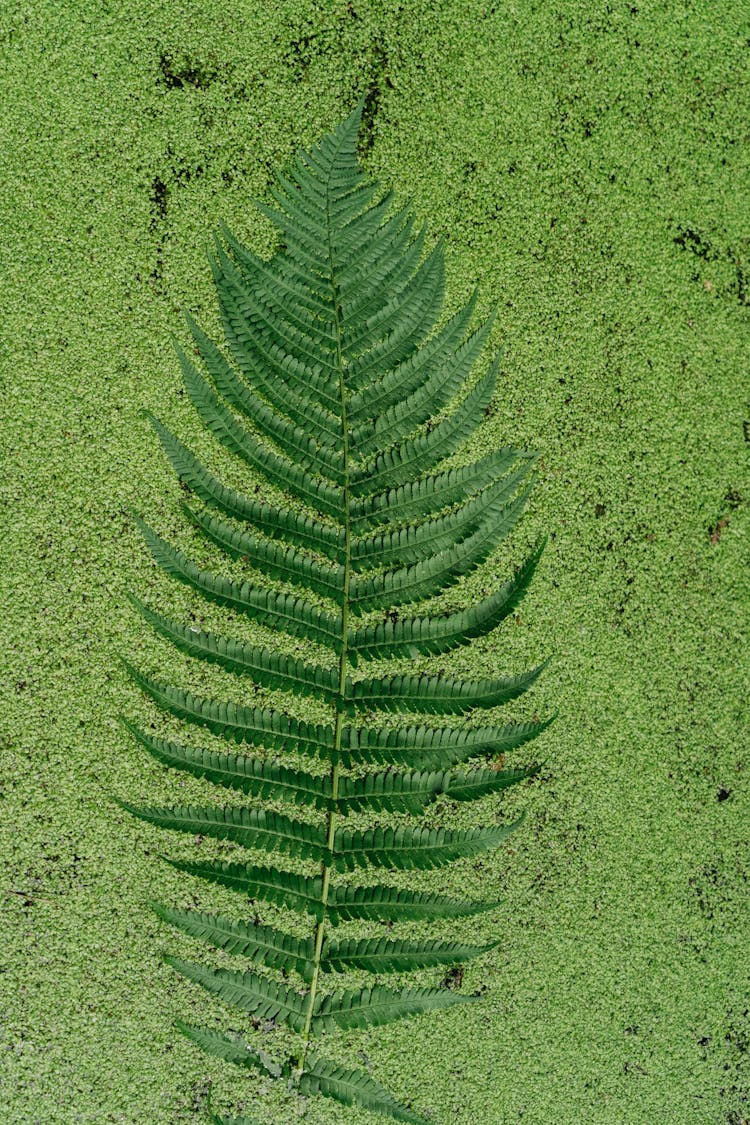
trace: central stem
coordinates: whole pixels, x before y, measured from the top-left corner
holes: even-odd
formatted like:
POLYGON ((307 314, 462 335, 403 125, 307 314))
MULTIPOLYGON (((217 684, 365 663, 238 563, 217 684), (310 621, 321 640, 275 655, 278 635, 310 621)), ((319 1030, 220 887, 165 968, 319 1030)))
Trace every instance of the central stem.
MULTIPOLYGON (((328 248, 334 308, 334 318, 336 334, 336 355, 340 391, 344 477, 343 494, 345 537, 345 550, 341 626, 342 640, 339 664, 339 681, 334 730, 334 750, 330 779, 331 807, 328 814, 326 846, 330 857, 333 852, 337 818, 335 803, 338 796, 340 769, 339 761, 346 696, 346 686, 348 659, 347 647, 349 604, 350 561, 349 442, 341 331, 341 310, 335 276, 331 230, 330 206, 327 198, 328 248)), ((298 1060, 297 1075, 301 1074, 307 1053, 319 981, 321 957, 325 931, 326 911, 330 888, 332 865, 324 859, 321 866, 322 885, 321 892, 322 915, 316 926, 312 974, 302 1044, 298 1060)))

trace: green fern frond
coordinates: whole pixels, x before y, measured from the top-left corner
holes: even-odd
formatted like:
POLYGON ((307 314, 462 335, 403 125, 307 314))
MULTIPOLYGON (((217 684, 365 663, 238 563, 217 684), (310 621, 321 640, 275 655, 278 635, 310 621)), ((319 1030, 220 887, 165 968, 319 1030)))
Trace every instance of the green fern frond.
MULTIPOLYGON (((452 547, 462 541, 497 511, 501 511, 514 491, 527 475, 528 466, 522 466, 517 472, 503 476, 477 493, 467 502, 451 513, 416 524, 406 525, 387 532, 380 531, 353 539, 351 545, 351 568, 357 573, 382 566, 398 563, 409 565, 430 559, 438 552, 452 547)), ((501 531, 497 537, 498 541, 505 531, 501 531)))
POLYGON ((329 779, 277 764, 270 760, 183 745, 146 734, 127 720, 121 720, 123 724, 146 749, 159 761, 168 766, 188 772, 197 777, 261 798, 313 805, 318 809, 330 808, 329 779))
POLYGON ((328 904, 322 901, 322 879, 318 877, 312 878, 277 868, 272 868, 218 861, 194 863, 163 858, 176 869, 237 891, 244 896, 255 898, 296 911, 310 914, 319 921, 325 917, 328 904))
POLYGON ((301 598, 252 587, 248 582, 239 583, 200 569, 180 551, 172 547, 163 539, 157 535, 135 514, 134 520, 142 534, 156 562, 169 574, 183 582, 218 604, 237 610, 271 628, 280 629, 294 636, 303 636, 340 652, 341 640, 335 615, 321 610, 309 602, 301 598))
POLYGON ((320 921, 324 916, 332 926, 344 921, 360 920, 394 922, 468 917, 496 909, 499 903, 476 903, 456 901, 444 896, 382 885, 362 886, 333 886, 324 905, 322 898, 322 881, 320 877, 311 878, 275 868, 266 868, 223 861, 214 861, 194 863, 161 857, 178 870, 234 890, 245 896, 309 914, 320 921))
MULTIPOLYGON (((148 676, 123 659, 130 677, 164 712, 244 750, 198 747, 166 739, 122 718, 123 727, 161 764, 253 799, 252 805, 143 807, 118 799, 119 806, 154 827, 227 841, 229 847, 268 854, 267 865, 234 860, 179 861, 163 857, 178 871, 305 919, 304 938, 263 922, 151 903, 161 920, 254 968, 215 969, 171 956, 166 961, 191 982, 252 1017, 285 1023, 299 1038, 296 1060, 276 1061, 240 1037, 179 1022, 177 1029, 207 1053, 286 1083, 303 1095, 321 1095, 415 1125, 428 1123, 367 1075, 318 1058, 310 1049, 313 1038, 342 1029, 366 1028, 479 999, 444 987, 334 989, 353 970, 392 975, 457 964, 488 953, 497 945, 400 937, 331 938, 339 923, 402 923, 473 917, 499 904, 453 900, 419 885, 389 886, 388 871, 428 871, 499 846, 523 821, 462 829, 388 820, 394 816, 418 818, 441 795, 453 802, 475 801, 539 774, 539 763, 517 767, 486 761, 538 738, 556 717, 478 726, 472 714, 508 703, 532 688, 548 661, 522 673, 471 680, 443 669, 416 671, 397 662, 452 652, 497 628, 526 594, 546 540, 542 538, 505 583, 488 570, 481 598, 444 612, 400 609, 443 594, 487 563, 500 542, 514 531, 529 498, 536 454, 504 446, 452 469, 444 464, 479 427, 495 392, 500 355, 472 376, 494 329, 494 313, 473 324, 478 293, 442 323, 445 271, 442 239, 429 248, 409 206, 401 208, 358 167, 356 147, 362 100, 346 121, 275 180, 258 208, 279 230, 283 245, 269 260, 259 258, 222 225, 209 256, 224 333, 222 348, 188 315, 189 342, 174 343, 186 391, 205 428, 249 475, 245 494, 230 488, 157 418, 144 412, 179 480, 204 507, 180 505, 195 530, 222 557, 253 568, 257 577, 236 581, 198 566, 134 514, 134 521, 159 568, 203 598, 295 640, 282 651, 183 623, 130 595, 131 604, 160 637, 190 658, 211 663, 247 682, 329 707, 330 722, 304 721, 280 709, 209 699, 148 676), (255 498, 259 478, 287 497, 280 505, 255 498), (274 591, 257 573, 300 589, 300 595, 274 591), (358 869, 383 872, 384 882, 353 881, 358 869), (294 806, 299 819, 263 806, 268 800, 294 806), (289 871, 276 862, 284 856, 318 871, 289 871), (266 972, 298 975, 302 988, 272 979, 266 972), (441 716, 467 716, 462 726, 439 725, 441 716), (320 658, 301 650, 310 643, 322 649, 320 658)), ((218 1125, 251 1125, 249 1119, 211 1116, 218 1125)))
POLYGON ((388 826, 364 830, 337 829, 334 840, 332 863, 337 871, 352 871, 360 867, 373 866, 393 869, 424 870, 443 866, 460 858, 473 855, 496 846, 521 825, 525 817, 525 812, 511 825, 453 831, 441 829, 392 827, 388 826))
POLYGON ((209 700, 145 676, 121 656, 121 662, 133 680, 164 709, 177 717, 206 728, 214 733, 237 742, 279 750, 288 750, 329 757, 334 753, 334 729, 328 726, 296 720, 280 712, 265 708, 253 708, 228 702, 209 700))

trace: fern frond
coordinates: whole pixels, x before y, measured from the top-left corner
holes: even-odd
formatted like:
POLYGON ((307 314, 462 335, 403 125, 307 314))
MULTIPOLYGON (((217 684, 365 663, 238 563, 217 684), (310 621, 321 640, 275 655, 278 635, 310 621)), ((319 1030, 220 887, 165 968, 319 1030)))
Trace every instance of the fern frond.
POLYGON ((372 659, 389 656, 415 656, 425 653, 442 653, 469 643, 471 639, 485 634, 493 629, 518 606, 527 590, 545 543, 544 538, 512 578, 497 592, 478 604, 467 609, 441 616, 392 620, 350 631, 348 638, 348 649, 352 659, 360 656, 372 659))
MULTIPOLYGON (((320 444, 336 446, 337 404, 334 387, 320 363, 311 364, 289 350, 288 342, 270 338, 266 324, 258 316, 259 306, 254 303, 222 250, 217 246, 217 260, 211 260, 229 347, 245 379, 257 385, 277 407, 290 417, 298 426, 305 426, 306 417, 315 422, 320 444)), ((235 392, 231 400, 250 417, 257 408, 251 396, 235 392)), ((320 459, 326 464, 325 455, 321 452, 320 459)), ((303 440, 303 429, 297 439, 303 440)))
POLYGON ((388 531, 381 531, 355 538, 351 545, 351 568, 358 573, 382 566, 414 564, 432 557, 438 552, 452 547, 469 535, 495 511, 500 511, 528 473, 528 465, 523 465, 517 472, 503 476, 483 489, 460 507, 447 515, 388 531))
MULTIPOLYGON (((378 304, 371 316, 360 304, 345 310, 342 320, 342 351, 345 356, 354 358, 367 354, 376 346, 381 348, 381 354, 392 365, 398 365, 414 349, 420 345, 433 327, 442 308, 444 289, 444 261, 441 242, 418 264, 424 240, 419 236, 393 265, 388 255, 385 259, 389 267, 387 278, 389 299, 385 305, 378 304)), ((383 242, 382 234, 372 239, 383 242)), ((393 239, 386 252, 392 251, 393 239)), ((387 227, 381 227, 380 232, 386 232, 387 227)))
POLYGON ((321 809, 330 808, 330 788, 329 779, 279 765, 269 760, 187 746, 146 734, 125 719, 121 719, 122 723, 155 758, 167 766, 186 771, 197 777, 258 797, 275 800, 283 800, 299 804, 309 804, 321 809))
POLYGON ((337 433, 326 430, 315 439, 295 422, 306 423, 308 419, 309 401, 303 403, 299 411, 293 415, 294 423, 273 410, 241 380, 217 348, 189 315, 186 319, 205 366, 219 392, 228 403, 247 417, 266 436, 293 455, 298 464, 340 485, 345 481, 343 458, 336 441, 337 433))
MULTIPOLYGON (((259 972, 217 969, 168 957, 176 971, 252 1017, 284 1022, 300 1037, 296 1059, 278 1063, 238 1037, 180 1022, 180 1031, 210 1054, 288 1082, 288 1087, 417 1125, 428 1124, 365 1074, 322 1060, 310 1051, 313 1037, 335 1030, 374 1026, 479 999, 444 987, 394 990, 382 986, 332 991, 334 975, 359 970, 378 976, 452 965, 485 954, 498 944, 361 936, 332 941, 332 928, 347 922, 391 924, 472 917, 499 904, 452 900, 432 891, 388 885, 388 871, 429 871, 499 846, 524 820, 459 830, 408 822, 442 794, 441 813, 450 817, 451 802, 478 800, 539 774, 540 764, 511 768, 488 760, 538 738, 556 717, 496 725, 431 726, 408 716, 464 715, 502 705, 530 690, 548 661, 524 673, 469 680, 437 669, 414 672, 389 662, 448 653, 497 628, 525 596, 545 543, 543 538, 508 580, 490 578, 479 602, 443 612, 400 609, 443 594, 485 564, 502 539, 512 533, 527 504, 536 454, 504 446, 452 469, 445 466, 479 426, 495 391, 499 353, 473 378, 496 319, 491 311, 474 324, 477 291, 449 318, 443 318, 445 258, 442 238, 430 248, 410 206, 400 208, 358 165, 356 146, 363 99, 347 120, 274 180, 257 207, 279 230, 283 245, 263 261, 222 225, 209 256, 225 338, 221 347, 188 314, 189 346, 174 341, 185 387, 201 423, 250 475, 245 495, 226 486, 161 421, 146 413, 172 468, 205 509, 182 503, 182 512, 217 555, 249 564, 264 580, 233 581, 195 563, 134 515, 135 522, 159 568, 201 597, 293 638, 286 655, 270 642, 249 643, 180 622, 129 595, 131 603, 156 633, 184 653, 252 682, 249 702, 211 700, 145 675, 123 660, 133 680, 163 712, 228 742, 256 748, 258 755, 180 744, 121 719, 124 728, 161 764, 253 799, 253 807, 202 805, 139 807, 118 798, 119 806, 153 826, 226 841, 228 847, 268 854, 268 863, 166 860, 178 871, 307 919, 304 938, 262 922, 152 904, 158 916, 190 937, 248 961, 259 972), (249 703, 257 687, 317 700, 329 709, 330 721, 322 724, 249 703), (315 877, 277 867, 275 856, 320 865, 315 877), (265 977, 263 969, 300 975, 305 993, 265 977), (286 497, 279 503, 255 499, 256 475, 286 497), (353 882, 352 871, 385 871, 384 883, 353 882), (269 588, 269 578, 302 590, 299 596, 269 588), (263 805, 269 801, 293 807, 299 820, 263 805), (301 651, 303 643, 322 647, 321 658, 301 651), (353 670, 374 660, 388 663, 364 673, 353 670)), ((215 1125, 251 1125, 250 1120, 213 1117, 215 1125)))
POLYGON ((376 457, 356 468, 350 476, 351 494, 356 497, 377 495, 381 490, 395 487, 422 474, 452 454, 474 430, 482 413, 489 404, 494 388, 498 362, 495 362, 464 399, 456 410, 441 421, 425 434, 394 444, 378 453, 376 457))
POLYGON ((178 870, 239 892, 253 899, 257 898, 298 912, 310 914, 319 921, 325 917, 327 908, 322 898, 322 880, 274 868, 220 861, 191 862, 174 860, 162 855, 165 861, 178 870))
POLYGON ((454 548, 444 550, 418 563, 382 572, 374 576, 356 576, 350 581, 351 609, 358 614, 367 610, 405 604, 421 600, 452 585, 462 577, 474 571, 488 556, 499 540, 515 526, 528 497, 528 492, 524 492, 513 502, 483 521, 474 532, 465 538, 454 548))
POLYGON ((196 512, 183 502, 181 506, 183 512, 202 533, 231 557, 244 559, 252 565, 283 581, 287 581, 317 592, 341 605, 344 571, 341 566, 321 563, 308 554, 304 554, 294 548, 281 546, 273 541, 244 532, 208 514, 196 512))
POLYGON ((462 467, 425 476, 395 488, 388 488, 374 495, 354 499, 350 504, 350 524, 355 534, 360 535, 370 527, 401 524, 420 515, 432 515, 466 497, 467 493, 488 487, 523 455, 520 451, 503 449, 490 454, 481 460, 462 467))
POLYGON ((513 676, 501 677, 493 680, 469 681, 443 676, 388 676, 377 679, 363 679, 350 682, 347 688, 347 713, 352 714, 361 709, 390 712, 416 711, 437 714, 459 714, 478 708, 492 708, 516 698, 530 688, 550 661, 546 660, 530 671, 513 676))
POLYGON ((475 946, 456 942, 428 941, 399 941, 386 938, 369 939, 347 939, 324 947, 321 962, 321 971, 345 971, 349 966, 375 973, 400 973, 437 965, 453 965, 479 956, 500 945, 499 941, 483 946, 475 946))
POLYGON ((454 918, 467 917, 497 909, 498 903, 474 903, 466 901, 456 901, 441 895, 376 884, 364 886, 337 886, 332 889, 327 906, 327 915, 334 924, 340 921, 363 920, 392 922, 415 920, 427 920, 441 917, 454 918))
POLYGON ((178 870, 236 891, 253 899, 257 898, 295 911, 310 914, 319 921, 324 917, 334 926, 343 921, 361 920, 390 922, 468 917, 496 909, 499 903, 477 903, 457 901, 440 895, 381 885, 332 887, 326 905, 322 900, 322 882, 320 877, 313 878, 277 869, 222 861, 211 861, 195 863, 175 860, 162 856, 165 861, 178 870))
POLYGON ((180 1032, 207 1052, 222 1059, 244 1067, 260 1069, 272 1077, 280 1077, 286 1071, 273 1061, 267 1053, 244 1042, 235 1037, 230 1037, 210 1029, 189 1025, 180 1020, 175 1020, 175 1026, 180 1032))
MULTIPOLYGON (((404 405, 420 386, 424 389, 423 372, 436 367, 440 369, 445 359, 462 338, 476 304, 476 292, 470 301, 449 320, 447 324, 424 345, 416 350, 393 370, 380 379, 370 380, 373 373, 383 370, 383 345, 376 345, 359 360, 352 363, 349 377, 352 385, 360 390, 351 397, 348 406, 350 422, 363 424, 363 419, 375 419, 395 403, 402 403, 402 411, 408 408, 404 405)), ((352 445, 360 456, 364 451, 359 448, 359 442, 372 427, 367 425, 365 430, 355 427, 352 432, 352 445)), ((404 315, 403 302, 399 317, 401 325, 410 323, 410 317, 404 315)))
POLYGON ((335 802, 331 798, 329 806, 344 814, 354 810, 369 809, 419 814, 426 805, 442 793, 456 800, 469 800, 515 784, 537 773, 540 767, 531 767, 527 769, 491 770, 474 770, 464 773, 458 773, 448 770, 370 773, 358 778, 342 777, 335 802))
POLYGON ((274 485, 289 489, 292 493, 315 509, 338 518, 342 516, 343 496, 341 488, 323 479, 312 477, 307 470, 299 468, 292 459, 273 450, 260 441, 243 425, 237 420, 211 389, 207 382, 175 341, 174 345, 182 368, 184 385, 193 404, 207 427, 229 451, 238 455, 274 485))
MULTIPOLYGON (((391 445, 410 433, 446 405, 460 388, 468 372, 484 346, 494 318, 491 317, 477 330, 442 364, 438 364, 429 379, 405 399, 399 400, 380 416, 374 411, 370 420, 353 429, 352 442, 358 456, 364 457, 377 451, 382 447, 384 437, 391 445)), ((383 384, 376 384, 380 390, 383 384)))
POLYGON ((361 763, 391 764, 411 767, 416 769, 445 768, 481 754, 494 755, 505 753, 539 736, 556 719, 554 713, 548 720, 509 724, 502 727, 462 728, 447 727, 443 728, 419 727, 384 728, 344 727, 342 734, 343 749, 338 753, 338 758, 345 767, 361 763))

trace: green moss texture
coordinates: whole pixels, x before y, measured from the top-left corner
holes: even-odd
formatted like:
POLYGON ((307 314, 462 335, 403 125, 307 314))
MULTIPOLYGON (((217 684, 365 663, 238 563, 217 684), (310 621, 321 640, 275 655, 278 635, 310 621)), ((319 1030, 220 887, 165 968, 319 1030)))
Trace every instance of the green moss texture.
MULTIPOLYGON (((497 852, 420 877, 424 888, 502 901, 498 909, 455 927, 468 940, 502 944, 464 968, 462 990, 483 993, 483 1003, 331 1040, 324 1055, 360 1067, 440 1125, 739 1125, 750 1120, 748 957, 748 563, 750 495, 750 13, 745 3, 420 0, 117 2, 8 0, 0 13, 0 228, 2 232, 2 678, 0 684, 0 1116, 3 1125, 171 1125, 206 1121, 206 1102, 275 1125, 376 1125, 377 1117, 318 1098, 300 1106, 283 1088, 204 1055, 174 1030, 174 1019, 240 1030, 242 1019, 161 962, 164 952, 217 964, 222 958, 158 921, 147 900, 243 913, 241 899, 181 875, 158 856, 227 855, 231 849, 161 832, 119 810, 111 796, 150 805, 215 800, 210 786, 158 767, 117 724, 118 713, 177 732, 125 676, 118 651, 149 674, 240 701, 248 687, 180 655, 153 636, 125 599, 127 590, 176 617, 192 611, 244 638, 267 636, 171 582, 153 564, 128 512, 130 505, 171 541, 217 563, 180 514, 178 485, 140 409, 150 409, 237 487, 255 485, 203 430, 182 388, 170 333, 186 344, 185 309, 218 336, 218 318, 205 251, 221 219, 258 253, 271 254, 274 233, 250 201, 265 198, 271 172, 339 123, 366 90, 361 162, 446 244, 446 316, 479 284, 478 318, 499 307, 487 356, 505 348, 494 404, 464 457, 507 443, 540 451, 539 483, 523 522, 481 571, 455 589, 467 600, 513 567, 541 532, 551 536, 529 595, 512 621, 436 666, 474 676, 516 672, 553 657, 533 691, 502 711, 508 720, 561 710, 553 727, 512 762, 545 761, 534 781, 454 814, 462 824, 509 820, 527 809, 525 825, 497 852)), ((256 1031, 265 1049, 284 1051, 284 1031, 256 1031)), ((432 822, 454 817, 453 807, 437 806, 432 822)))

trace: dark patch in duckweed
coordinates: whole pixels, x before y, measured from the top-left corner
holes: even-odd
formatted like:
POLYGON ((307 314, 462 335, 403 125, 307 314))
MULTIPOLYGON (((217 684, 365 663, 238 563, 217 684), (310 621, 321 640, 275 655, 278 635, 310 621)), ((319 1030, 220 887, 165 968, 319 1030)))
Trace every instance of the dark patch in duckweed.
POLYGON ((165 51, 160 54, 159 63, 160 76, 157 83, 168 89, 183 89, 187 87, 198 89, 206 89, 219 77, 220 71, 218 61, 214 56, 201 60, 189 55, 178 55, 169 51, 165 51))

